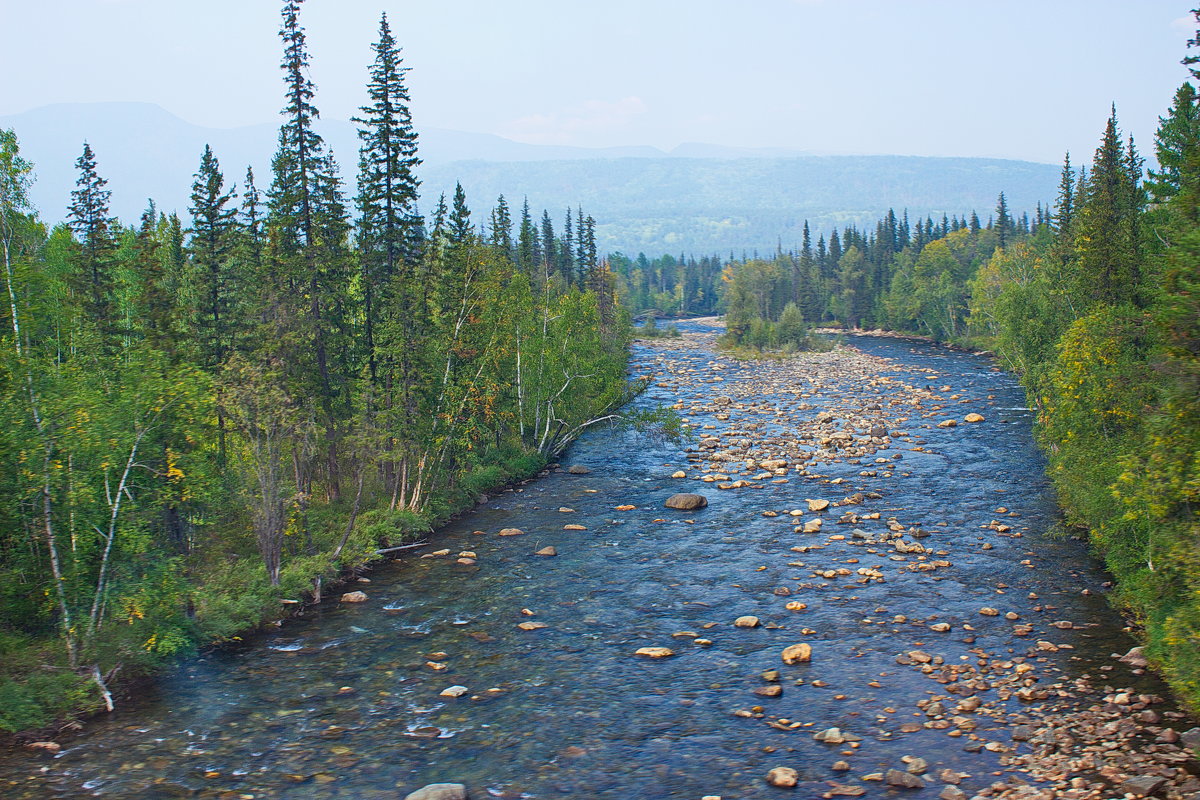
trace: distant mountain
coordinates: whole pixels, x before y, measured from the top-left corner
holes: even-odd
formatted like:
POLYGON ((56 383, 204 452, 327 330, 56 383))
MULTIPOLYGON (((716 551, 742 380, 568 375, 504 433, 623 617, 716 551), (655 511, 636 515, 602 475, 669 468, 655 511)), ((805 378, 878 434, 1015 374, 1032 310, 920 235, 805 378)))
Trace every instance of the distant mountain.
MULTIPOLYGON (((653 147, 586 148, 518 143, 498 136, 432 128, 420 130, 424 205, 432 206, 439 192, 452 192, 456 180, 461 180, 479 221, 501 193, 518 210, 525 195, 536 213, 548 207, 559 227, 565 208, 581 206, 595 218, 601 248, 650 254, 765 251, 798 243, 804 218, 816 232, 849 223, 870 224, 890 207, 921 217, 979 211, 985 219, 1001 190, 1006 192, 1011 207, 1022 211, 1054 197, 1058 174, 1057 166, 992 159, 814 155, 800 150, 739 148, 693 143, 681 145, 668 153, 653 147)), ((63 219, 76 176, 74 163, 86 138, 96 152, 99 173, 109 181, 115 215, 131 223, 152 196, 160 209, 186 215, 191 182, 204 144, 211 144, 229 181, 241 183, 247 165, 253 166, 260 189, 270 185, 269 162, 276 145, 277 125, 267 124, 230 129, 197 127, 150 103, 58 104, 0 118, 0 127, 16 129, 24 155, 34 163, 38 179, 31 197, 44 219, 53 222, 63 219)), ((352 187, 358 140, 351 122, 331 121, 318 123, 352 187)))

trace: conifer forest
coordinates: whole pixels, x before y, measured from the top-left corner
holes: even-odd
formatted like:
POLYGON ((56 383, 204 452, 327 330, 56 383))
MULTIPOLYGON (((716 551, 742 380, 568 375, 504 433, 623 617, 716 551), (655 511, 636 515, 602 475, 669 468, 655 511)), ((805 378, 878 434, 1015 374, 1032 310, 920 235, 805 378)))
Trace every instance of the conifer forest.
POLYGON ((12 753, 0 756, 0 795, 144 797, 661 797, 894 796, 1074 798, 1200 797, 1200 354, 1200 31, 1178 51, 1181 84, 1148 146, 1125 132, 1116 106, 1099 109, 1095 152, 1066 154, 1056 194, 1031 208, 995 206, 918 217, 897 204, 872 226, 803 227, 803 239, 736 253, 598 253, 595 220, 568 195, 558 208, 531 208, 527 199, 422 193, 419 120, 395 16, 379 16, 357 116, 358 154, 334 153, 322 137, 301 0, 286 0, 280 14, 280 123, 268 174, 198 151, 187 210, 162 210, 150 198, 138 220, 114 217, 104 152, 82 141, 66 215, 31 205, 36 169, 17 130, 0 127, 0 241, 4 266, 0 334, 0 728, 12 753), (133 732, 162 724, 158 708, 215 708, 234 696, 259 657, 265 688, 194 744, 210 761, 160 753, 133 732), (262 768, 225 765, 222 749, 244 739, 262 768), (386 628, 386 655, 352 648, 386 628), (746 746, 708 743, 720 733, 746 746))

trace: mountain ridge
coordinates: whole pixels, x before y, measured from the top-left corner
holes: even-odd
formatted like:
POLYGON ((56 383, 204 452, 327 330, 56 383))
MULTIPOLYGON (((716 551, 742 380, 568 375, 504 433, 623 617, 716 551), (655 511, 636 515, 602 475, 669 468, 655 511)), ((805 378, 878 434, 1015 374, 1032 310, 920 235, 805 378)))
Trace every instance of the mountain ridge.
MULTIPOLYGON (((798 244, 804 218, 815 233, 848 224, 869 225, 889 208, 920 218, 977 211, 985 218, 1001 190, 1017 212, 1052 200, 1059 172, 1057 166, 1002 159, 912 156, 820 154, 784 148, 740 148, 698 143, 682 144, 668 152, 649 146, 586 148, 514 142, 494 135, 433 128, 419 130, 423 208, 432 208, 440 192, 450 193, 461 180, 478 223, 502 193, 517 211, 526 196, 537 216, 546 207, 560 226, 564 209, 582 207, 597 220, 598 243, 603 249, 650 254, 760 249, 798 244)), ((0 118, 0 127, 15 128, 24 156, 33 162, 38 179, 30 195, 43 218, 52 223, 64 220, 76 176, 74 163, 86 138, 96 153, 99 173, 109 181, 113 213, 127 223, 136 219, 151 197, 162 211, 187 214, 191 181, 204 145, 211 144, 229 182, 242 183, 247 164, 253 167, 260 190, 270 183, 269 165, 278 127, 269 123, 224 129, 199 127, 151 103, 53 104, 0 118)), ((340 164, 350 193, 358 139, 352 122, 319 120, 318 127, 340 164)))

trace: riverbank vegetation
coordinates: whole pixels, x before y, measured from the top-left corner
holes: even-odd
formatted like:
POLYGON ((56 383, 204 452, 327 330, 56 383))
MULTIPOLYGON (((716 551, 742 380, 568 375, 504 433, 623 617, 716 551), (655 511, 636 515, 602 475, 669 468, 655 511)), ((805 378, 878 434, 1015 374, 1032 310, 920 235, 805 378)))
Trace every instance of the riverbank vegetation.
POLYGON ((419 161, 400 51, 384 16, 380 23, 360 118, 357 194, 348 199, 338 165, 312 124, 318 115, 298 0, 282 8, 284 119, 266 188, 250 170, 235 187, 209 148, 199 155, 188 215, 163 214, 151 203, 132 226, 112 218, 100 155, 84 144, 67 223, 48 229, 27 201, 34 166, 22 159, 16 132, 0 130, 0 224, 5 288, 0 341, 0 731, 38 727, 82 709, 112 707, 111 684, 201 645, 224 640, 285 613, 286 603, 321 597, 322 582, 476 501, 481 493, 535 473, 627 397, 628 316, 615 304, 612 275, 596 255, 593 220, 576 209, 559 235, 546 212, 536 223, 526 204, 515 224, 504 198, 478 227, 461 188, 426 221, 417 212, 419 161))

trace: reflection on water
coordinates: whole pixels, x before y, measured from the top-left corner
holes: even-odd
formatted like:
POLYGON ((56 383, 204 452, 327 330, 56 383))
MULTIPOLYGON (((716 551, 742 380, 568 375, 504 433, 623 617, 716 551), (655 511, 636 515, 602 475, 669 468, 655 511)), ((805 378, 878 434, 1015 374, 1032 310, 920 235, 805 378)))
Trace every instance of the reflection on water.
MULTIPOLYGON (((1019 386, 984 358, 900 340, 850 338, 855 347, 895 362, 887 374, 915 384, 950 385, 996 425, 917 429, 924 452, 897 441, 905 476, 863 478, 864 465, 823 464, 821 473, 845 481, 836 492, 878 492, 857 509, 923 526, 926 547, 946 549, 954 566, 933 573, 889 572, 886 583, 813 582, 810 570, 890 563, 840 540, 798 556, 789 517, 761 517, 762 510, 796 508, 821 488, 801 481, 730 492, 697 482, 712 504, 685 516, 662 509, 664 497, 683 488, 670 474, 688 465, 682 447, 626 432, 596 431, 577 444, 569 458, 594 470, 583 477, 561 472, 502 495, 438 533, 429 548, 476 552, 474 566, 412 553, 371 573, 366 604, 328 603, 236 649, 206 655, 159 679, 146 696, 93 723, 55 759, 16 753, 0 756, 4 797, 393 798, 429 782, 463 781, 477 797, 661 798, 774 798, 761 778, 771 766, 793 765, 806 781, 843 780, 894 766, 907 754, 977 776, 975 787, 986 785, 999 763, 991 752, 969 753, 942 732, 902 723, 923 717, 915 705, 929 690, 927 678, 895 663, 896 654, 923 644, 956 661, 978 646, 1000 653, 1025 651, 1031 642, 1013 638, 1011 621, 979 616, 979 606, 996 605, 1040 626, 1054 619, 1073 619, 1080 627, 1052 633, 1067 648, 1052 657, 1070 675, 1096 669, 1130 646, 1100 594, 1104 578, 1079 543, 1042 537, 1056 514, 1019 386), (1017 515, 1024 538, 1004 538, 983 529, 1001 504, 1017 515), (802 726, 789 732, 733 713, 757 705, 802 726), (778 652, 802 638, 813 645, 813 663, 784 668, 778 652), (835 725, 865 738, 860 747, 819 743, 810 734, 835 725), (753 694, 769 668, 783 672, 782 697, 766 698, 753 694), (929 633, 933 618, 976 628, 972 637, 929 633), (660 662, 632 657, 641 646, 670 646, 678 655, 660 662), (742 614, 761 617, 758 629, 731 626, 742 614), (802 616, 783 609, 788 600, 807 604, 802 616), (496 537, 504 527, 520 527, 525 536, 496 537), (532 555, 549 544, 559 551, 553 559, 532 555), (851 762, 850 774, 831 769, 838 759, 851 762), (461 697, 442 696, 452 686, 467 687, 461 697)), ((718 391, 706 381, 715 362, 726 387, 771 365, 739 364, 706 351, 670 353, 678 368, 695 368, 694 385, 652 386, 637 403, 651 405, 718 391)), ((764 431, 787 431, 787 413, 813 416, 825 408, 856 407, 865 384, 851 383, 834 396, 810 398, 802 412, 794 395, 760 395, 757 406, 732 411, 728 425, 765 423, 764 431)), ((654 351, 637 347, 635 374, 653 367, 654 351)), ((887 794, 880 784, 862 784, 870 797, 887 794)), ((716 421, 693 413, 697 426, 716 421)))

